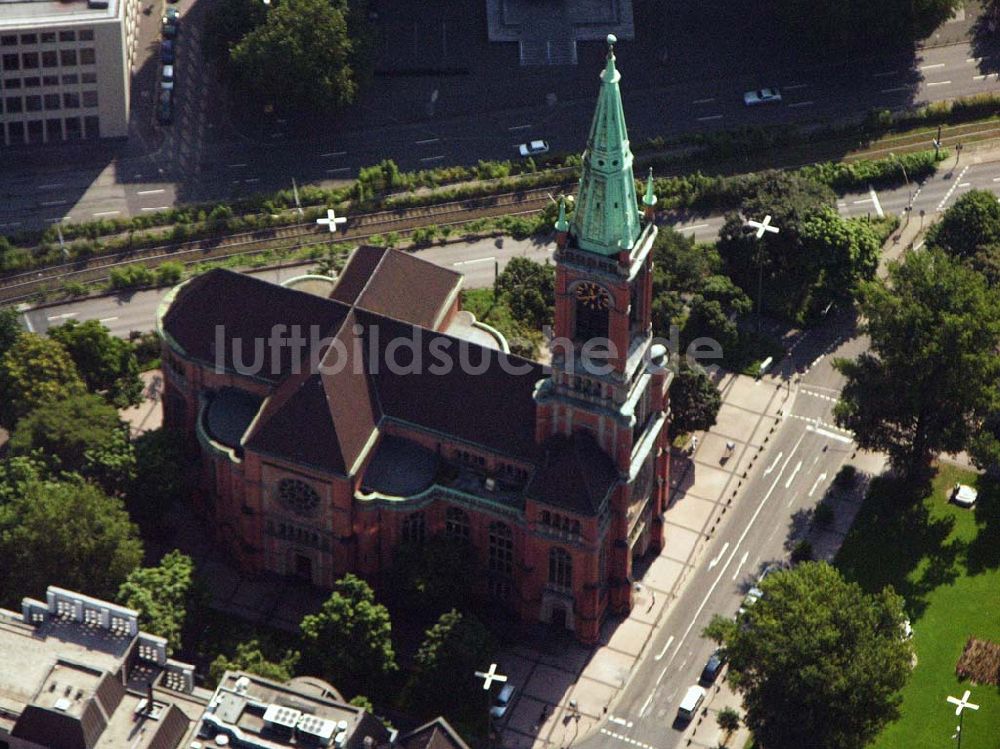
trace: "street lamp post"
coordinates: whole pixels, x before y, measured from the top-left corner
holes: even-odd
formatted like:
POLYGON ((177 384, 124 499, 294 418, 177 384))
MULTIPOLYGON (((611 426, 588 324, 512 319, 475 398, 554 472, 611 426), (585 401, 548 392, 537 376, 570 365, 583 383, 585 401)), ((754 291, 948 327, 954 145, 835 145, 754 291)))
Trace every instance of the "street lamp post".
POLYGON ((908 191, 908 200, 905 208, 906 218, 906 224, 907 226, 910 219, 910 213, 912 212, 913 196, 912 187, 907 174, 903 161, 898 159, 892 151, 888 155, 897 162, 901 168, 908 191))
POLYGON ((767 214, 762 221, 757 221, 752 219, 747 221, 746 225, 755 229, 755 234, 757 241, 756 245, 758 266, 758 334, 760 333, 762 322, 762 275, 763 257, 761 240, 767 232, 776 234, 779 233, 779 228, 770 225, 771 219, 771 215, 767 214))
POLYGON ((956 705, 955 714, 961 719, 955 735, 951 738, 957 738, 957 742, 958 749, 961 749, 962 730, 964 719, 964 709, 978 710, 979 706, 968 701, 972 693, 967 689, 963 696, 959 698, 948 696, 945 701, 956 705))

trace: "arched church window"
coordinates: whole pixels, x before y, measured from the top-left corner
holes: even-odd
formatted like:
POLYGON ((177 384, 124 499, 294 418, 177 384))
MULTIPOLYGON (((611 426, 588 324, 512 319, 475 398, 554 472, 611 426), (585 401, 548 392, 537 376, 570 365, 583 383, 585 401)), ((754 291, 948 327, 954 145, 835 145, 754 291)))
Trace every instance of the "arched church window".
POLYGON ((550 550, 549 557, 549 575, 548 580, 551 585, 568 590, 572 589, 572 559, 569 553, 564 549, 560 547, 554 547, 550 550))
POLYGON ((286 478, 278 482, 277 495, 279 503, 296 514, 303 516, 309 516, 315 514, 320 504, 319 494, 307 483, 298 479, 286 478))
POLYGON ((468 514, 460 508, 450 507, 446 511, 446 520, 445 529, 447 537, 457 540, 468 541, 470 537, 470 520, 468 514))
POLYGON ((489 571, 494 574, 498 574, 508 578, 513 576, 513 535, 510 527, 503 523, 495 522, 489 526, 489 571))
POLYGON ((419 543, 424 541, 425 537, 425 520, 423 512, 415 512, 409 514, 403 519, 402 528, 402 540, 405 542, 412 542, 419 543))

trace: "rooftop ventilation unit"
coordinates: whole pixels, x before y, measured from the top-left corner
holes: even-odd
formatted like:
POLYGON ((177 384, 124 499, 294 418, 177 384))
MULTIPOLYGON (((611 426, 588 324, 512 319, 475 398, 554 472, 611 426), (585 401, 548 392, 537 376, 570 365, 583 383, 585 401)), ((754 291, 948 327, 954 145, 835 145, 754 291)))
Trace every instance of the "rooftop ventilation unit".
POLYGON ((281 727, 289 730, 295 727, 299 722, 302 716, 301 711, 291 708, 275 704, 270 704, 266 709, 263 718, 264 722, 273 727, 281 727))
POLYGON ((235 690, 238 694, 242 695, 246 695, 251 682, 249 678, 245 676, 241 676, 236 680, 235 685, 235 690))
MULTIPOLYGON (((322 718, 312 715, 302 715, 297 725, 297 730, 302 734, 307 735, 315 739, 323 746, 329 746, 336 730, 339 726, 334 721, 322 718)), ((342 740, 337 746, 342 746, 342 740)), ((342 732, 345 738, 347 734, 342 732)))

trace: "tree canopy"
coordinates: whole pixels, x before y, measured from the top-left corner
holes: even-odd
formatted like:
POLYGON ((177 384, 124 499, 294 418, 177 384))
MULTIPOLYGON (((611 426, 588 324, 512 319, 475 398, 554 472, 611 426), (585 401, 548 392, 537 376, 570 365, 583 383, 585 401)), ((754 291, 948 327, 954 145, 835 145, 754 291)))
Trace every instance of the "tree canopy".
POLYGON ((555 267, 548 263, 539 263, 525 257, 513 257, 496 280, 496 296, 505 300, 516 320, 538 331, 544 326, 552 324, 555 300, 554 286, 555 282, 555 267))
POLYGON ((366 582, 351 573, 336 582, 334 590, 318 613, 305 616, 301 623, 305 658, 309 665, 318 668, 322 675, 346 692, 362 693, 361 686, 377 685, 397 668, 391 636, 391 623, 388 611, 384 605, 376 602, 372 589, 366 582))
POLYGON ((463 707, 469 702, 469 695, 482 691, 481 685, 474 673, 493 660, 497 647, 496 640, 474 615, 460 613, 454 609, 442 614, 436 623, 429 629, 414 659, 415 670, 409 688, 411 700, 425 709, 447 713, 463 707))
POLYGON ((11 429, 20 418, 44 403, 60 400, 84 393, 86 388, 72 359, 59 341, 35 334, 25 332, 18 336, 15 342, 0 359, 0 426, 11 429))
POLYGON ((704 634, 723 643, 730 666, 728 680, 741 692, 746 713, 745 722, 753 732, 759 745, 767 747, 810 747, 814 749, 862 749, 899 714, 900 692, 910 674, 912 646, 903 636, 904 612, 902 599, 890 587, 874 595, 865 593, 857 584, 847 582, 836 569, 825 563, 804 562, 791 570, 774 572, 762 582, 763 597, 741 617, 740 623, 717 616, 704 634))
POLYGON ((56 585, 111 600, 127 576, 142 560, 143 548, 135 527, 130 521, 120 499, 109 497, 97 486, 78 479, 54 481, 23 474, 10 497, 0 505, 0 557, 5 561, 0 570, 0 601, 11 606, 24 595, 42 596, 48 585, 56 585))
POLYGON ((248 672, 283 684, 292 678, 301 655, 296 651, 288 650, 277 661, 271 660, 264 654, 260 641, 250 640, 245 642, 237 643, 233 656, 219 655, 211 662, 209 669, 209 681, 217 685, 227 670, 248 672))
POLYGON ((983 277, 937 250, 908 255, 904 263, 890 265, 888 282, 878 281, 864 284, 861 305, 872 347, 855 360, 838 360, 835 364, 848 378, 835 412, 838 424, 854 432, 860 448, 887 452, 895 468, 914 477, 924 471, 939 451, 958 452, 965 448, 986 417, 1000 405, 997 386, 1000 369, 1000 296, 988 287, 983 277))
POLYGON ((117 601, 122 604, 139 612, 141 628, 145 631, 166 638, 168 653, 173 653, 182 646, 181 637, 188 608, 194 593, 194 564, 192 559, 176 549, 163 556, 158 566, 134 568, 118 590, 117 601))
POLYGON ((262 24, 253 29, 231 48, 231 65, 237 84, 249 94, 283 109, 305 108, 316 111, 330 110, 351 103, 357 94, 357 79, 351 62, 353 45, 348 33, 346 0, 284 0, 269 10, 262 24))
POLYGON ((669 392, 671 409, 670 436, 676 436, 694 431, 710 429, 716 422, 716 418, 722 402, 721 395, 717 387, 701 368, 694 369, 682 364, 670 386, 669 392))
POLYGON ((129 441, 128 428, 120 419, 116 410, 97 395, 81 394, 57 401, 43 403, 18 422, 11 436, 10 448, 13 455, 28 455, 37 453, 52 473, 75 472, 98 483, 109 494, 122 494, 135 476, 136 462, 134 451, 129 441))
POLYGON ((155 527, 175 501, 184 498, 190 483, 190 473, 187 467, 185 438, 178 432, 161 428, 143 433, 133 441, 136 467, 135 476, 127 492, 127 506, 133 518, 145 529, 149 526, 155 527))
POLYGON ((129 342, 111 335, 109 330, 95 319, 81 323, 75 320, 70 320, 62 325, 49 330, 49 336, 62 344, 69 353, 87 387, 91 392, 103 394, 109 402, 119 408, 141 404, 143 387, 138 363, 133 347, 129 342))
POLYGON ((2 357, 6 352, 15 342, 20 335, 22 330, 19 320, 19 314, 15 308, 11 307, 0 308, 0 357, 2 357))

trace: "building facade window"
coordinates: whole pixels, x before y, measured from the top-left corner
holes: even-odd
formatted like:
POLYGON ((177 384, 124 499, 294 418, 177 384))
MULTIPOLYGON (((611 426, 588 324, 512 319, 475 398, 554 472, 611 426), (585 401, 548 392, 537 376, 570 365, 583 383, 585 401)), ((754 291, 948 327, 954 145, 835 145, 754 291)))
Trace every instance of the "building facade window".
POLYGON ((39 39, 35 33, 27 33, 21 35, 20 40, 22 45, 37 44, 39 39))
POLYGON ((97 91, 84 91, 82 97, 83 106, 89 108, 98 107, 98 95, 97 91))
POLYGON ((3 70, 8 71, 20 70, 20 59, 18 54, 4 54, 2 57, 3 70))
POLYGON ((75 66, 77 63, 77 53, 75 49, 62 49, 60 52, 60 60, 62 66, 75 66))
POLYGON ((96 74, 91 72, 83 72, 80 79, 82 83, 96 83, 96 74))
POLYGON ((4 80, 4 85, 6 89, 21 89, 21 79, 17 78, 10 78, 4 80))
POLYGON ((44 97, 44 105, 46 110, 56 110, 60 109, 60 94, 46 94, 44 97))
POLYGON ((0 46, 16 46, 18 42, 16 35, 4 35, 0 37, 0 46))
POLYGON ((446 511, 446 515, 445 532, 448 537, 457 540, 468 541, 470 538, 470 520, 468 514, 460 508, 450 507, 446 511))
POLYGON ((320 498, 317 492, 307 483, 298 479, 286 478, 278 482, 277 497, 279 503, 296 514, 302 516, 315 515, 320 503, 320 498))
POLYGON ((558 588, 565 590, 571 590, 573 581, 572 559, 569 553, 564 549, 560 547, 554 547, 550 550, 549 557, 549 571, 548 580, 549 584, 558 588))
POLYGON ((27 52, 22 54, 22 68, 26 70, 39 68, 39 54, 36 52, 27 52))
POLYGON ((84 29, 79 32, 78 37, 79 41, 94 41, 94 33, 93 29, 84 29))
POLYGON ((41 37, 41 41, 43 44, 54 43, 56 42, 56 32, 42 32, 41 37))
POLYGON ((96 63, 96 56, 95 49, 91 48, 85 48, 80 50, 80 65, 92 65, 96 63))
POLYGON ((59 80, 60 80, 58 75, 46 75, 42 77, 42 85, 47 86, 55 86, 59 85, 59 80))
POLYGON ((59 42, 72 42, 76 41, 76 35, 74 31, 59 31, 59 42))
POLYGON ((80 95, 74 92, 65 92, 63 95, 63 104, 66 109, 76 109, 80 107, 80 95))
POLYGON ((499 599, 506 599, 510 596, 514 557, 513 546, 513 533, 509 526, 500 522, 494 522, 489 527, 489 551, 488 562, 490 595, 499 599))
POLYGON ((8 114, 12 114, 19 113, 23 111, 22 99, 19 97, 6 97, 5 102, 5 109, 8 114))
POLYGON ((415 512, 409 514, 403 519, 402 528, 402 542, 420 543, 424 541, 426 532, 424 512, 415 512))
POLYGON ((41 86, 41 79, 36 76, 32 76, 24 79, 24 84, 25 88, 35 88, 41 86))
POLYGON ((54 50, 47 50, 42 52, 42 66, 45 68, 52 68, 58 66, 58 53, 54 50))
POLYGON ((42 100, 40 95, 30 95, 25 97, 25 107, 27 112, 37 112, 42 110, 42 100))
POLYGON ((66 74, 62 76, 62 85, 74 85, 78 84, 79 80, 78 76, 75 74, 66 74))

